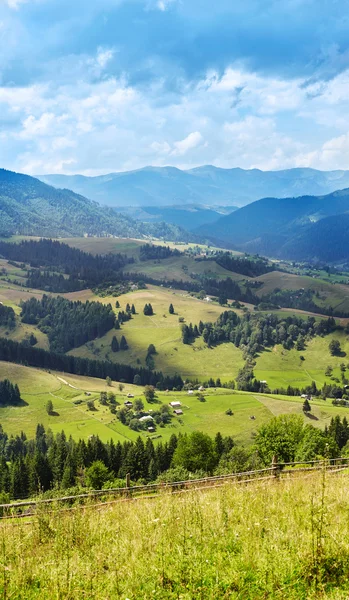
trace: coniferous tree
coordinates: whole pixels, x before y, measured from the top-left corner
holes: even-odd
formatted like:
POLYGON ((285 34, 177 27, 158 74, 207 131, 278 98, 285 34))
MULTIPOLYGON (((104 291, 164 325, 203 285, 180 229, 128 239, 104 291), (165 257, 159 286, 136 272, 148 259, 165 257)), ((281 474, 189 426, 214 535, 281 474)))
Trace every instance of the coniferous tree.
POLYGON ((169 305, 169 314, 173 315, 175 311, 174 312, 174 307, 172 303, 169 305))
POLYGON ((128 349, 128 345, 125 337, 124 334, 121 338, 120 343, 120 350, 124 351, 128 349))
POLYGON ((114 352, 118 352, 119 350, 119 344, 117 339, 116 336, 113 336, 111 346, 112 351, 114 352))

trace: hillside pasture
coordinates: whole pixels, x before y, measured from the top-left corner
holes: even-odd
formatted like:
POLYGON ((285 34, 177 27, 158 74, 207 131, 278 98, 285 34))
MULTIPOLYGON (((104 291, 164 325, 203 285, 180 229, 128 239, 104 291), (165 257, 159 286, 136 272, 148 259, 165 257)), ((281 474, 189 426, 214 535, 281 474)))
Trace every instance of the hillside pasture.
POLYGON ((343 284, 327 282, 313 277, 296 275, 290 273, 286 273, 278 271, 271 272, 260 276, 254 279, 263 283, 256 293, 260 297, 271 293, 278 288, 282 290, 289 290, 293 291, 301 289, 309 289, 319 293, 320 297, 313 300, 321 307, 328 308, 332 306, 334 310, 345 312, 349 312, 349 286, 343 284))
MULTIPOLYGON (((182 344, 180 317, 187 323, 198 324, 200 320, 214 322, 225 309, 215 303, 209 303, 192 297, 187 293, 149 285, 148 289, 136 291, 121 296, 117 299, 120 303, 121 310, 125 310, 126 304, 135 304, 137 314, 129 321, 123 324, 121 330, 111 330, 104 336, 70 352, 77 356, 92 358, 107 358, 112 361, 144 366, 149 344, 154 344, 157 351, 155 357, 155 368, 169 374, 179 373, 184 377, 198 378, 202 381, 208 377, 230 379, 236 376, 239 368, 243 366, 242 353, 232 344, 223 344, 214 349, 209 349, 200 337, 191 345, 182 344), (121 335, 125 336, 129 347, 128 351, 111 352, 111 342, 114 334, 120 342, 121 335), (154 310, 154 316, 144 316, 143 311, 145 303, 151 303, 154 310), (168 310, 171 302, 174 306, 175 314, 170 315, 168 310)), ((103 298, 103 302, 115 304, 115 299, 103 298)))
POLYGON ((153 260, 141 261, 125 267, 124 271, 137 274, 143 274, 149 277, 163 281, 169 280, 186 281, 186 282, 193 281, 193 275, 203 275, 218 279, 224 279, 228 277, 237 281, 244 279, 249 279, 248 277, 229 271, 219 265, 213 260, 208 259, 204 260, 197 260, 193 257, 187 255, 179 256, 173 256, 160 260, 153 260))
POLYGON ((139 258, 139 250, 141 245, 145 243, 148 240, 140 240, 128 238, 102 237, 92 237, 80 238, 60 238, 59 241, 73 247, 94 255, 100 254, 101 255, 110 253, 115 254, 119 253, 124 254, 130 257, 139 258))

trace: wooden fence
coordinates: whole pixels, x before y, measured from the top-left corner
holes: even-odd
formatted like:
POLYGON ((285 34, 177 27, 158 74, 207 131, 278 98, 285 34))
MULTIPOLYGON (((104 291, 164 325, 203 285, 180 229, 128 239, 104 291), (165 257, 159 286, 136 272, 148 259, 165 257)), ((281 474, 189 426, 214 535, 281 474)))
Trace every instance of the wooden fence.
POLYGON ((163 493, 177 494, 187 492, 191 490, 199 490, 220 487, 229 483, 240 484, 248 484, 254 482, 288 478, 307 473, 323 470, 327 472, 337 472, 349 468, 349 458, 345 457, 335 459, 304 462, 278 463, 274 456, 271 467, 263 469, 183 481, 135 486, 131 486, 129 476, 126 479, 126 487, 97 490, 90 490, 86 493, 49 498, 41 497, 4 504, 0 504, 0 519, 8 519, 29 518, 35 516, 38 509, 52 505, 53 510, 76 510, 80 508, 95 508, 107 505, 119 501, 153 498, 163 493))

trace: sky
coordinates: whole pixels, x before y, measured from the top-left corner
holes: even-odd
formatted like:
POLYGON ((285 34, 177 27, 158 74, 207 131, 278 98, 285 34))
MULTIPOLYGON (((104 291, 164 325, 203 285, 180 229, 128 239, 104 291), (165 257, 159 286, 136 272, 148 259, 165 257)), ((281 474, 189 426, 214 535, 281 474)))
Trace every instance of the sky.
POLYGON ((228 168, 238 167, 271 170, 295 167, 311 167, 325 170, 349 169, 349 0, 0 0, 0 167, 30 174, 60 173, 93 175, 136 169, 149 165, 161 166, 170 165, 186 169, 205 164, 228 168))

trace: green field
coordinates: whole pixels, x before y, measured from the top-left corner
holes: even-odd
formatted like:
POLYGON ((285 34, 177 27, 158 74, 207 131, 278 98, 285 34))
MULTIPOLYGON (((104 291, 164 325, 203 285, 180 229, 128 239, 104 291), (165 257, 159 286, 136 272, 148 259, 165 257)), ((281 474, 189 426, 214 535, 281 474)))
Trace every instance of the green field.
POLYGON ((142 600, 190 600, 196 598, 204 600, 347 600, 349 592, 348 567, 349 562, 348 473, 324 473, 298 474, 289 479, 254 482, 247 486, 227 482, 218 489, 183 490, 177 493, 165 490, 154 498, 116 501, 94 509, 95 500, 83 509, 63 510, 41 507, 32 519, 8 520, 2 524, 2 543, 3 577, 0 587, 4 598, 25 598, 29 600, 45 600, 49 598, 82 600, 86 598, 142 600))
MULTIPOLYGON (((140 364, 144 366, 148 347, 151 342, 155 345, 157 352, 155 359, 156 369, 162 370, 167 373, 179 373, 184 377, 197 377, 202 380, 208 377, 231 379, 237 374, 238 370, 243 364, 241 352, 231 344, 224 344, 214 349, 209 349, 200 338, 192 345, 183 345, 181 337, 181 325, 178 318, 183 317, 186 323, 198 324, 200 320, 214 322, 224 309, 216 303, 210 303, 192 297, 187 293, 149 285, 148 289, 136 291, 118 297, 121 309, 125 309, 127 303, 135 304, 137 314, 129 321, 125 323, 120 331, 110 331, 103 337, 71 351, 73 355, 92 358, 108 358, 113 361, 126 363, 136 366, 140 364), (112 353, 110 348, 113 335, 120 337, 125 334, 130 349, 124 352, 112 353), (146 303, 151 303, 155 313, 152 317, 143 315, 143 308, 146 303), (170 315, 168 311, 170 302, 174 305, 175 315, 170 315)), ((102 302, 115 304, 115 299, 103 298, 102 302)))
POLYGON ((331 365, 333 369, 333 376, 340 379, 340 363, 349 364, 349 336, 340 330, 327 336, 314 338, 307 343, 305 351, 290 350, 286 350, 280 345, 265 351, 258 356, 255 371, 256 377, 262 380, 266 380, 271 388, 292 386, 297 387, 303 387, 310 384, 313 379, 320 388, 325 382, 331 383, 331 379, 325 376, 325 371, 327 366, 331 365), (328 347, 331 339, 335 339, 339 340, 341 345, 343 356, 331 356, 328 347), (305 360, 300 359, 300 355, 304 356, 305 360))
POLYGON ((345 312, 349 312, 349 286, 343 284, 327 282, 320 279, 276 271, 271 272, 257 277, 256 280, 264 283, 258 290, 256 295, 261 296, 272 292, 277 288, 284 290, 289 290, 310 289, 320 294, 320 298, 316 298, 315 302, 321 307, 328 308, 332 306, 334 310, 345 312))
POLYGON ((149 436, 162 441, 168 440, 172 433, 189 433, 198 429, 213 436, 219 431, 224 435, 232 435, 236 442, 250 445, 258 427, 269 421, 272 416, 291 412, 302 415, 305 422, 323 428, 336 413, 344 416, 349 414, 348 408, 333 407, 330 401, 317 400, 312 402, 312 418, 305 416, 302 410, 303 401, 299 398, 277 397, 211 388, 204 392, 205 402, 199 401, 195 394, 191 395, 186 392, 158 392, 155 403, 148 404, 143 395, 143 388, 126 384, 121 392, 116 381, 109 387, 101 380, 62 373, 50 372, 0 361, 0 379, 8 378, 19 385, 23 402, 22 406, 0 408, 0 421, 6 433, 15 435, 24 431, 28 437, 33 437, 38 423, 50 428, 55 433, 62 431, 76 439, 97 435, 104 441, 111 439, 116 441, 135 440, 139 434, 145 439, 149 436), (155 435, 145 431, 135 432, 121 423, 110 411, 108 406, 102 406, 99 402, 100 391, 113 391, 120 406, 124 405, 128 392, 144 401, 145 411, 152 411, 162 404, 168 404, 173 401, 181 401, 183 416, 173 416, 170 424, 165 427, 158 427, 155 435), (45 406, 48 400, 52 400, 55 414, 51 416, 47 414, 45 406), (86 402, 91 399, 95 400, 96 411, 89 411, 86 402), (228 409, 232 411, 232 415, 225 414, 228 409))

